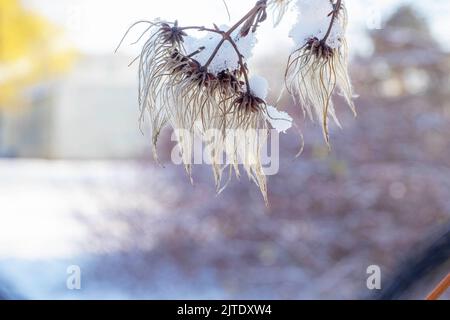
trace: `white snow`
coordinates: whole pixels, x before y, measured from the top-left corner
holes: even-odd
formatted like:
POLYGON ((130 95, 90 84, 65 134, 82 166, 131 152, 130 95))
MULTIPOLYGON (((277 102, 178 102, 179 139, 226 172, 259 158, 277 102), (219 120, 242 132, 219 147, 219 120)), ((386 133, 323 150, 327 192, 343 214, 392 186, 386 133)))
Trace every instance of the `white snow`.
MULTIPOLYGON (((294 40, 296 45, 302 46, 306 43, 308 39, 313 38, 323 39, 327 32, 331 21, 331 16, 329 16, 333 9, 330 0, 297 0, 298 17, 296 23, 290 33, 290 37, 294 40)), ((343 38, 345 32, 337 20, 336 20, 334 24, 330 35, 327 41, 327 45, 334 49, 340 47, 342 38, 343 38)))
MULTIPOLYGON (((185 46, 187 54, 192 53, 204 46, 204 49, 193 57, 196 60, 202 65, 205 65, 219 43, 222 39, 222 35, 212 32, 201 32, 205 35, 200 38, 189 36, 185 38, 185 46)), ((224 43, 208 68, 210 72, 217 75, 218 73, 227 69, 231 71, 239 69, 239 59, 235 50, 228 40, 224 43)), ((245 37, 240 37, 238 28, 232 35, 232 37, 241 53, 246 61, 252 56, 252 50, 256 42, 255 34, 251 32, 245 37)), ((219 29, 226 32, 230 27, 223 25, 219 29)))
MULTIPOLYGON (((293 119, 288 113, 280 111, 273 106, 267 106, 265 116, 266 120, 270 123, 272 127, 280 133, 286 133, 286 131, 292 127, 293 119)), ((265 78, 261 76, 255 75, 249 79, 252 94, 261 99, 266 100, 268 94, 269 86, 268 82, 265 78)))
POLYGON ((268 92, 269 87, 268 82, 265 78, 261 76, 256 75, 251 77, 249 81, 250 83, 251 93, 257 97, 262 99, 264 100, 267 98, 268 92))
POLYGON ((286 131, 292 127, 293 119, 287 112, 280 111, 274 107, 272 106, 267 106, 267 114, 265 115, 267 120, 272 126, 272 127, 280 133, 286 133, 286 131))

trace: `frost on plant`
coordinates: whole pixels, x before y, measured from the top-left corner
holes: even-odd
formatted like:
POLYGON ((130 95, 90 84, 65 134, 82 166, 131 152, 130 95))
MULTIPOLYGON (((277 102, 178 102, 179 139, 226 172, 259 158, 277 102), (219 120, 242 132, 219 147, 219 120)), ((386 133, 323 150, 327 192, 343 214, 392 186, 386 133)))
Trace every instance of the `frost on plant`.
POLYGON ((291 31, 290 35, 296 43, 298 49, 290 55, 286 72, 286 80, 289 91, 298 98, 305 111, 312 119, 316 118, 322 122, 323 132, 326 141, 329 145, 329 137, 328 122, 331 117, 339 127, 340 126, 332 100, 332 95, 335 89, 339 89, 353 112, 356 114, 353 98, 352 88, 348 72, 348 50, 345 35, 347 23, 347 13, 342 1, 338 0, 334 2, 330 0, 296 0, 299 12, 298 21, 291 31))
MULTIPOLYGON (((272 9, 275 25, 280 22, 293 0, 259 0, 250 11, 232 26, 182 26, 176 21, 141 21, 135 24, 146 24, 147 28, 138 40, 147 37, 138 59, 139 63, 139 103, 142 121, 146 114, 151 121, 153 152, 156 159, 158 138, 163 127, 167 125, 173 128, 186 170, 191 177, 194 152, 194 137, 199 137, 208 143, 207 156, 213 170, 218 192, 224 189, 223 173, 228 172, 229 181, 233 173, 239 177, 239 165, 243 166, 247 174, 259 187, 267 204, 267 188, 261 160, 261 151, 267 140, 270 127, 284 133, 292 126, 293 120, 286 112, 282 112, 267 104, 268 86, 267 79, 251 74, 247 63, 251 57, 259 25, 267 19, 267 8, 272 9)), ((297 97, 305 112, 313 119, 321 119, 325 138, 329 144, 328 119, 332 118, 339 125, 331 99, 335 88, 340 90, 354 112, 352 89, 347 71, 347 50, 345 31, 347 22, 346 11, 341 0, 297 0, 296 6, 299 11, 299 18, 290 35, 298 47, 290 56, 286 73, 286 82, 290 93, 297 97)))
POLYGON ((240 176, 238 163, 242 164, 248 175, 259 187, 267 203, 267 192, 266 181, 261 162, 261 148, 265 144, 272 119, 268 114, 266 100, 268 86, 266 80, 259 77, 251 78, 247 63, 252 54, 253 47, 256 42, 255 33, 260 23, 266 20, 267 1, 259 1, 244 17, 231 27, 225 26, 208 28, 201 26, 181 26, 176 22, 161 21, 147 22, 148 27, 143 36, 147 34, 148 38, 139 57, 139 101, 142 120, 147 113, 151 122, 154 156, 157 157, 156 146, 160 132, 165 125, 169 125, 174 129, 181 155, 187 171, 191 176, 194 141, 194 135, 202 138, 209 143, 208 153, 216 181, 217 189, 222 190, 222 174, 228 167, 230 176, 232 170, 240 176), (224 165, 224 155, 227 160, 224 165))

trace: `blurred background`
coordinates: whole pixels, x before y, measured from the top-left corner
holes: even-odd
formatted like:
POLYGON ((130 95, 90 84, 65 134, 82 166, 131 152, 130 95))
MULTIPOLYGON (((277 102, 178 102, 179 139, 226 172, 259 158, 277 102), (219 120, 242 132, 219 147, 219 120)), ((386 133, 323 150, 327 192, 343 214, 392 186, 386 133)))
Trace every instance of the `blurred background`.
MULTIPOLYGON (((245 179, 233 182, 220 196, 215 195, 211 170, 200 165, 194 168, 195 186, 191 186, 183 168, 170 163, 170 131, 165 131, 159 149, 165 168, 158 167, 151 158, 151 141, 147 127, 142 135, 138 128, 137 69, 127 64, 139 53, 139 45, 126 46, 141 35, 137 27, 118 54, 112 53, 125 31, 133 22, 160 17, 198 25, 230 23, 222 0, 115 1, 91 0, 0 0, 0 298, 36 299, 138 299, 327 299, 394 298, 423 299, 450 269, 450 39, 448 23, 449 1, 347 1, 350 17, 351 74, 357 94, 358 119, 354 119, 339 96, 335 99, 344 130, 332 129, 332 152, 327 151, 319 126, 302 119, 300 109, 286 95, 279 105, 293 114, 307 141, 304 154, 295 160, 300 141, 295 130, 281 137, 280 173, 268 179, 271 207, 266 209, 257 188, 245 179), (382 292, 371 292, 366 288, 367 266, 378 265, 382 272, 382 292), (78 265, 82 271, 82 290, 67 290, 67 266, 78 265)), ((287 35, 295 15, 292 11, 276 30, 268 22, 261 29, 251 68, 270 80, 272 102, 276 100, 283 85, 285 63, 292 46, 287 35)), ((227 0, 232 20, 237 20, 254 1, 227 0)))

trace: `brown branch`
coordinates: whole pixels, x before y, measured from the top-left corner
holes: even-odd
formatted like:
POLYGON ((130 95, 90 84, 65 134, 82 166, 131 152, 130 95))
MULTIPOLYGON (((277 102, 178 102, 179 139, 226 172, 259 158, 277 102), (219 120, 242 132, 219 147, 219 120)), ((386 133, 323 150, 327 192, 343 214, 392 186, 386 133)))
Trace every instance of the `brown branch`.
MULTIPOLYGON (((241 26, 241 25, 249 20, 254 20, 262 8, 264 8, 267 6, 266 1, 258 1, 254 7, 241 19, 236 23, 226 32, 221 32, 223 38, 216 47, 211 56, 206 63, 204 67, 206 68, 210 65, 225 41, 229 41, 233 45, 231 37, 232 33, 241 26)), ((240 53, 238 54, 241 61, 240 53)), ((220 31, 215 30, 219 33, 220 31)))
POLYGON ((331 34, 332 29, 334 25, 335 20, 338 18, 339 11, 341 10, 342 0, 337 0, 336 3, 337 4, 331 4, 334 6, 333 9, 333 11, 329 14, 332 15, 329 27, 324 37, 321 41, 324 45, 325 44, 331 34))
POLYGON ((450 287, 450 272, 433 290, 427 297, 426 300, 430 300, 430 301, 434 300, 438 300, 450 287))
MULTIPOLYGON (((238 57, 238 63, 243 74, 245 80, 247 92, 250 93, 251 89, 250 86, 249 79, 245 64, 243 60, 243 56, 240 51, 236 43, 231 36, 243 23, 249 24, 247 23, 255 24, 254 26, 253 33, 256 29, 258 23, 262 21, 263 14, 263 10, 267 9, 267 0, 259 0, 251 10, 247 14, 231 27, 227 32, 220 30, 216 27, 216 29, 207 28, 202 26, 191 26, 178 28, 181 30, 189 30, 206 31, 218 34, 220 34, 222 37, 221 41, 219 42, 203 67, 206 70, 210 65, 214 59, 225 42, 228 41, 232 46, 238 57)), ((200 51, 198 50, 189 55, 190 58, 196 55, 200 51)))
POLYGON ((247 93, 250 93, 251 90, 250 85, 248 74, 246 68, 246 66, 243 60, 243 57, 234 41, 230 41, 230 42, 237 54, 238 55, 239 63, 240 66, 245 80, 247 91, 247 93))

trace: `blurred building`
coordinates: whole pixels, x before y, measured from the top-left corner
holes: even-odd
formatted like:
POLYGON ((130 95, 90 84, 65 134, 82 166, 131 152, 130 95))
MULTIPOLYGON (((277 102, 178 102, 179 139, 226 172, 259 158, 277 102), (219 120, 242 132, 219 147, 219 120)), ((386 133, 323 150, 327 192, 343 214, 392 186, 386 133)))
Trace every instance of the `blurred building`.
POLYGON ((137 79, 135 68, 128 67, 129 59, 123 56, 107 55, 109 56, 88 56, 80 59, 69 74, 62 78, 35 86, 29 90, 29 103, 21 107, 3 114, 0 129, 0 149, 4 156, 19 157, 66 158, 85 159, 139 157, 149 144, 139 130, 138 122, 137 89, 137 79))

